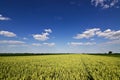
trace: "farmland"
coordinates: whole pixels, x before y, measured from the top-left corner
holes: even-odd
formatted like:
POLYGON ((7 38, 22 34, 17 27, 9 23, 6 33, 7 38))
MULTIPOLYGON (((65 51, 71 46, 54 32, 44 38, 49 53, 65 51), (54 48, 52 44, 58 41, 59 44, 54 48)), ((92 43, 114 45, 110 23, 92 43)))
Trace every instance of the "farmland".
POLYGON ((120 55, 97 55, 79 54, 62 54, 60 55, 31 55, 23 56, 25 55, 19 56, 0 56, 0 80, 120 80, 120 55))

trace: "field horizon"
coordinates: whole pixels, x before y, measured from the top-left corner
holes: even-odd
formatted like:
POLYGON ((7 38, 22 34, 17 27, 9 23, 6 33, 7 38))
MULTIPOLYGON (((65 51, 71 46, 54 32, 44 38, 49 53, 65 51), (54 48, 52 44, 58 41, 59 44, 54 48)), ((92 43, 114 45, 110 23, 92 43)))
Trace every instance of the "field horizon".
POLYGON ((27 56, 32 55, 60 55, 73 54, 82 54, 95 55, 120 55, 120 53, 110 53, 112 54, 106 53, 0 53, 0 56, 4 55, 8 56, 6 55, 14 55, 12 56, 17 55, 15 56, 19 55, 17 56, 21 55, 25 56, 23 55, 29 55, 27 56))

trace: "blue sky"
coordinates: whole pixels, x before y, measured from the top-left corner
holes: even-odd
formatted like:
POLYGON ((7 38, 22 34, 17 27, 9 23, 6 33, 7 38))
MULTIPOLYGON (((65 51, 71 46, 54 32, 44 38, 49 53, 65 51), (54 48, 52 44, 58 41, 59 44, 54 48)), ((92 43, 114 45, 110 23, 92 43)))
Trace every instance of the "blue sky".
POLYGON ((114 52, 120 52, 120 0, 28 0, 1 0, 0 3, 0 53, 11 52, 13 53, 17 52, 21 52, 46 53, 93 53, 91 52, 98 53, 104 53, 110 51, 110 50, 114 52))

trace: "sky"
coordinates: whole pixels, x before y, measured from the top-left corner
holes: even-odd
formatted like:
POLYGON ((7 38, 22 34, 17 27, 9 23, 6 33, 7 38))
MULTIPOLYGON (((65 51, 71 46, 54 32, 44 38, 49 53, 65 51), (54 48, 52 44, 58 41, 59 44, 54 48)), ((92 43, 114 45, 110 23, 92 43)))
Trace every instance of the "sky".
POLYGON ((120 0, 0 0, 0 53, 107 53, 108 51, 112 51, 116 53, 120 53, 120 0))

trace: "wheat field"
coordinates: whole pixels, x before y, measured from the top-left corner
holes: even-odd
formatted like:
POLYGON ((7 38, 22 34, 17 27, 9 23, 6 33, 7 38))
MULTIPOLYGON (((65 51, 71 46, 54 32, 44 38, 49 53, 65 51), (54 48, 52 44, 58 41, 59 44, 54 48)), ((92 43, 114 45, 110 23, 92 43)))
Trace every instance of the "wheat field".
POLYGON ((120 56, 110 56, 104 55, 106 56, 100 55, 96 55, 78 54, 65 54, 67 55, 62 54, 60 55, 42 55, 24 56, 0 56, 0 80, 120 80, 120 56))

